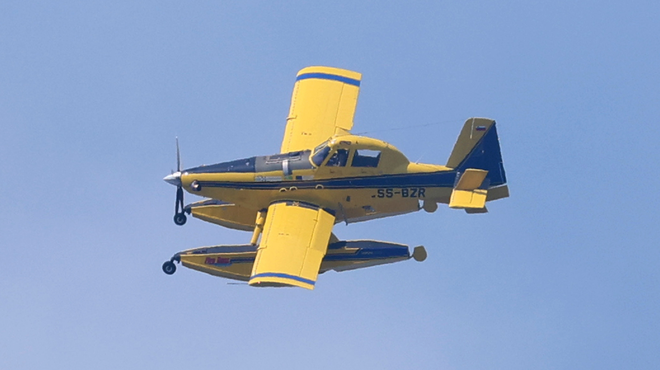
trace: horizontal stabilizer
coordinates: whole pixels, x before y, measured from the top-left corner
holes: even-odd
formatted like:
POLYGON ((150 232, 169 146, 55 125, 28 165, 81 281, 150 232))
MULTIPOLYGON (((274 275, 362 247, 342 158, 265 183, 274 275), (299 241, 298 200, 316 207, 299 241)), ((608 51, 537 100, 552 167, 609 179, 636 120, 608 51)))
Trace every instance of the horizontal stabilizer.
POLYGON ((487 201, 491 201, 509 197, 509 189, 507 185, 502 186, 489 188, 488 190, 487 201))
POLYGON ((487 190, 483 189, 476 189, 474 190, 454 190, 451 195, 449 206, 451 208, 466 208, 464 209, 472 208, 483 209, 485 205, 487 194, 487 190))
POLYGON ((456 183, 451 195, 449 206, 451 208, 478 209, 484 209, 488 191, 485 189, 479 189, 483 184, 488 172, 489 171, 470 168, 464 171, 456 183))
POLYGON ((484 170, 469 168, 471 169, 466 169, 457 182, 454 189, 459 190, 473 190, 479 188, 482 184, 488 173, 488 171, 484 170))

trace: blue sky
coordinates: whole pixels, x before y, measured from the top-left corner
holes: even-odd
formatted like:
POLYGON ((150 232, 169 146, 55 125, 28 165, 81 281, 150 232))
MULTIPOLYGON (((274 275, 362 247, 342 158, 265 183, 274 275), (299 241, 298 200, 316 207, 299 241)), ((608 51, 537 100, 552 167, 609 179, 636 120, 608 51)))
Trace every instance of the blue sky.
POLYGON ((660 4, 650 1, 609 2, 581 1, 354 2, 155 2, 24 1, 0 3, 0 123, 2 263, 0 269, 0 369, 278 368, 297 369, 403 369, 652 369, 660 362, 660 264, 658 215, 660 177, 656 170, 660 91, 660 4), (184 165, 190 166, 278 152, 296 71, 308 65, 330 65, 364 73, 354 130, 394 144, 413 160, 445 164, 463 121, 472 115, 496 118, 512 197, 492 203, 488 215, 470 215, 443 207, 433 214, 420 213, 334 228, 342 239, 370 238, 427 247, 429 259, 321 276, 316 289, 254 289, 185 269, 166 277, 159 267, 178 250, 204 245, 246 243, 251 235, 192 220, 182 228, 172 224, 175 189, 161 180, 175 165, 174 137, 179 136, 184 165))

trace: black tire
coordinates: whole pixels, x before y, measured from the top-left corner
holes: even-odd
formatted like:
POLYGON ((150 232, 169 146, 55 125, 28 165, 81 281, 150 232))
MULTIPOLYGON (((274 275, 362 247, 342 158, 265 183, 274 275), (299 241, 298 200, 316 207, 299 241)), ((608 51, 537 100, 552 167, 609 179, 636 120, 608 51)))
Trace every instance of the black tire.
POLYGON ((187 220, 185 213, 181 212, 183 213, 178 213, 174 215, 174 223, 177 225, 181 226, 185 224, 187 220))
POLYGON ((167 274, 167 275, 171 275, 175 273, 176 271, 176 265, 171 261, 167 261, 163 264, 162 268, 163 272, 167 274))

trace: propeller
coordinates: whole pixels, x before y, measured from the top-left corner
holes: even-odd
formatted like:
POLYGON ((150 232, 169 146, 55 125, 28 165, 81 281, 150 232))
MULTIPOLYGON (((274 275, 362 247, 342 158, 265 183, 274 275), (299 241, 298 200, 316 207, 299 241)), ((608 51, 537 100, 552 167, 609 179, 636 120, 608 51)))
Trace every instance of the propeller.
POLYGON ((176 193, 174 222, 178 225, 185 225, 187 218, 184 211, 184 207, 183 192, 181 180, 181 172, 182 170, 178 138, 177 136, 176 141, 177 171, 165 177, 163 180, 177 187, 176 193))

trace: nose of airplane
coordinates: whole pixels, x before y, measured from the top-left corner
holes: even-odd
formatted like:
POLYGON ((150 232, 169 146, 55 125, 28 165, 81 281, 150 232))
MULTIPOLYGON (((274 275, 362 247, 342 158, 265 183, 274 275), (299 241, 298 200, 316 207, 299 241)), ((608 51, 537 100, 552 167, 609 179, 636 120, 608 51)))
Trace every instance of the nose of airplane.
POLYGON ((175 186, 180 187, 181 185, 181 172, 177 171, 163 178, 164 181, 175 186))

